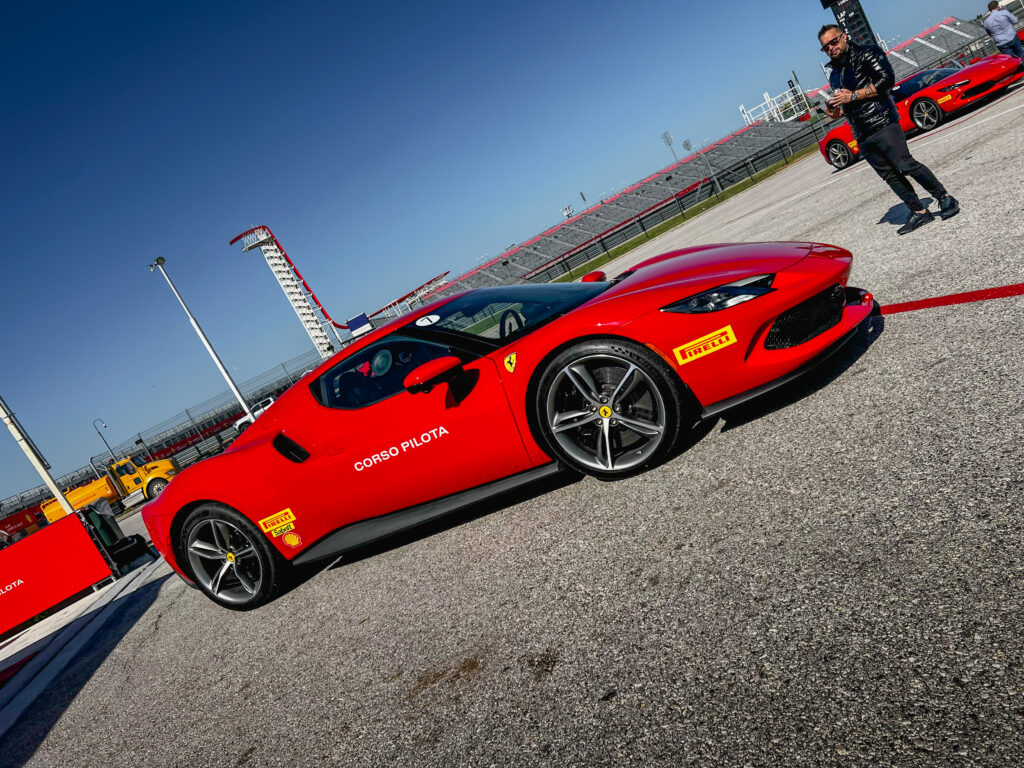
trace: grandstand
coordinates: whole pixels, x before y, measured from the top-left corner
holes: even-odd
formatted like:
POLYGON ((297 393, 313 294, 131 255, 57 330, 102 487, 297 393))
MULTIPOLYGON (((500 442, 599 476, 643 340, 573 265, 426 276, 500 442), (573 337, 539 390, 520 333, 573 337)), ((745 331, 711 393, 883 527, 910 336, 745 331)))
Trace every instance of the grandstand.
MULTIPOLYGON (((766 121, 754 123, 693 154, 514 247, 491 260, 411 302, 412 307, 467 289, 525 281, 540 282, 551 280, 633 238, 646 233, 648 228, 680 214, 712 196, 717 189, 724 189, 792 155, 796 151, 820 140, 829 127, 806 121, 766 121)), ((981 25, 951 16, 888 51, 897 79, 902 79, 921 69, 939 66, 955 66, 995 52, 995 46, 981 25)), ((828 96, 827 86, 807 92, 809 102, 820 105, 828 96)), ((1014 4, 1024 5, 1024 0, 1014 0, 1014 4)))
POLYGON ((474 288, 525 281, 546 282, 635 237, 646 233, 649 228, 676 216, 715 195, 717 191, 749 178, 759 171, 781 161, 824 136, 824 129, 817 124, 801 123, 761 123, 745 127, 659 171, 503 253, 499 256, 421 297, 417 305, 457 292, 474 288))
POLYGON ((982 25, 951 17, 888 50, 888 58, 899 81, 922 69, 946 65, 956 60, 964 61, 977 55, 984 55, 996 51, 982 25), (982 52, 986 47, 991 47, 992 51, 982 52))
MULTIPOLYGON (((243 412, 231 392, 225 391, 215 397, 183 411, 155 426, 137 433, 111 450, 118 459, 134 454, 149 458, 173 458, 181 468, 202 458, 223 451, 237 435, 233 425, 243 412)), ((239 385, 249 401, 257 401, 268 396, 276 396, 288 388, 306 372, 322 362, 318 352, 311 350, 239 385)), ((55 483, 62 488, 72 488, 98 477, 109 462, 109 454, 103 453, 90 457, 88 465, 56 478, 55 483)), ((0 501, 0 518, 32 507, 51 496, 47 488, 41 485, 0 501)))

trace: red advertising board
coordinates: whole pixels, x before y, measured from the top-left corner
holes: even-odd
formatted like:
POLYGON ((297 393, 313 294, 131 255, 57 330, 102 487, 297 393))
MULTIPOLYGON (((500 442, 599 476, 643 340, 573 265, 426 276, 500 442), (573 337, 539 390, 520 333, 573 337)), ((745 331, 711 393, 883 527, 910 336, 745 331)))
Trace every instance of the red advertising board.
POLYGON ((69 515, 0 551, 0 635, 82 590, 112 575, 110 569, 77 516, 69 515))
POLYGON ((22 531, 26 530, 39 523, 40 505, 36 505, 28 508, 2 518, 0 518, 0 531, 9 535, 13 535, 22 531))

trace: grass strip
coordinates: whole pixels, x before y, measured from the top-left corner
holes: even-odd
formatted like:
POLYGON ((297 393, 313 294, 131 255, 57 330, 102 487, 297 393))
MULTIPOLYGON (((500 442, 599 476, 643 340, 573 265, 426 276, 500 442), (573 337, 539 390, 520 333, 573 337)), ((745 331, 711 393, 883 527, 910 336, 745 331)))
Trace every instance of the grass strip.
POLYGON ((675 228, 777 173, 796 160, 818 151, 818 145, 815 143, 796 151, 786 160, 780 161, 756 173, 752 177, 726 188, 717 198, 713 197, 685 210, 685 214, 679 214, 648 229, 646 233, 642 233, 581 265, 574 268, 568 273, 555 278, 550 282, 566 282, 574 280, 589 272, 596 270, 655 237, 675 228))

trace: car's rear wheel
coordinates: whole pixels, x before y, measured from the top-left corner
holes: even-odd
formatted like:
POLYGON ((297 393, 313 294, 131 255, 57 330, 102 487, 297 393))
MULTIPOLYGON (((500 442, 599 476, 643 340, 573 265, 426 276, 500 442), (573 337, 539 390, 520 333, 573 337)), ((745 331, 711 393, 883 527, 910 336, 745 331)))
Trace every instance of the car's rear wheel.
POLYGON ((842 170, 849 166, 853 161, 853 156, 851 150, 845 143, 838 141, 833 141, 828 144, 827 149, 829 161, 837 170, 842 170))
POLYGON ((623 340, 595 340, 574 345, 558 355, 547 364, 538 382, 535 406, 536 421, 552 456, 582 472, 603 479, 617 479, 635 474, 661 462, 670 450, 679 432, 682 409, 678 384, 660 358, 645 347, 623 340))
POLYGON ((161 493, 165 489, 169 482, 168 480, 161 478, 156 478, 148 483, 146 490, 147 499, 153 499, 161 493))
POLYGON ((942 110, 934 100, 927 98, 923 98, 913 104, 911 111, 911 118, 916 127, 922 131, 928 131, 938 126, 942 121, 944 114, 942 110))
POLYGON ((227 506, 211 502, 198 507, 189 514, 181 530, 181 548, 193 580, 208 597, 221 606, 235 610, 249 610, 269 602, 282 590, 288 563, 272 548, 263 535, 247 518, 227 506))

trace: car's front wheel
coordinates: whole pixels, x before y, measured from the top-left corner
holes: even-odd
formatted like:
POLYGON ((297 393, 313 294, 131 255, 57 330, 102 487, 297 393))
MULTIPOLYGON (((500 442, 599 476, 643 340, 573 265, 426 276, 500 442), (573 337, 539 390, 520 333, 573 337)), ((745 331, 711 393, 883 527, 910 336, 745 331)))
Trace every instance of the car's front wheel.
POLYGON ((672 374, 658 356, 644 347, 624 340, 596 340, 578 344, 566 349, 548 363, 540 377, 536 392, 535 420, 553 457, 580 471, 602 479, 617 479, 635 474, 657 464, 665 458, 679 432, 682 409, 678 386, 672 379, 672 374))
POLYGON ((853 161, 853 156, 849 147, 841 141, 833 141, 828 144, 827 149, 829 161, 837 170, 842 170, 849 166, 853 161))
POLYGON ((181 548, 193 580, 208 597, 221 606, 235 610, 249 610, 269 602, 282 591, 287 563, 270 545, 262 533, 245 517, 227 506, 211 502, 198 507, 188 515, 181 532, 181 548))
POLYGON ((928 131, 938 126, 942 121, 944 114, 942 110, 934 100, 927 98, 924 98, 914 103, 911 109, 911 118, 916 127, 922 131, 928 131))

